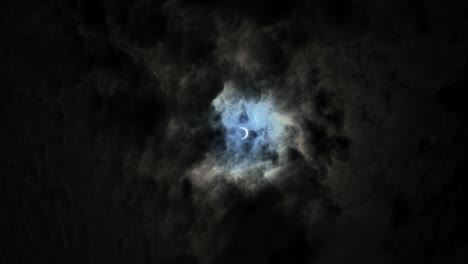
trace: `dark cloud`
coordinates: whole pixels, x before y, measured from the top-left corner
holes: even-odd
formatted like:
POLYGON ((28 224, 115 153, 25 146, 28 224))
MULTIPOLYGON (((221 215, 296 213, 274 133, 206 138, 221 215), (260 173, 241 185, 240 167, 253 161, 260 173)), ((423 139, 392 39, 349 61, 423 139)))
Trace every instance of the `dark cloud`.
MULTIPOLYGON (((377 263, 462 263, 466 258, 466 192, 465 167, 467 154, 465 101, 467 49, 466 6, 462 3, 443 4, 433 1, 410 1, 376 2, 339 0, 272 2, 258 1, 76 1, 13 1, 0 4, 2 101, 0 142, 3 156, 0 168, 1 248, 0 263, 43 261, 51 262, 176 263, 377 263), (261 127, 253 127, 241 160, 234 157, 237 148, 229 146, 229 129, 223 121, 224 106, 235 106, 241 99, 274 107, 263 115, 282 130, 281 137, 266 137, 258 150, 252 145, 262 136, 261 127)), ((253 121, 252 113, 245 109, 235 122, 246 124, 253 121)))

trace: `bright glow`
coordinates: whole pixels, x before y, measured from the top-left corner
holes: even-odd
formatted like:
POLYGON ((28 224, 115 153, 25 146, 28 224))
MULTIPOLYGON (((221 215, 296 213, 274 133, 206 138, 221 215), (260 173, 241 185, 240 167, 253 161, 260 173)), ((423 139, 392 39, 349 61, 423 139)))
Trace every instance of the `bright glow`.
POLYGON ((265 182, 273 183, 278 180, 283 170, 288 168, 290 164, 290 151, 295 148, 304 155, 302 143, 304 139, 300 124, 296 120, 298 112, 282 112, 278 106, 282 104, 281 97, 275 96, 270 92, 249 96, 249 91, 238 89, 228 82, 224 84, 224 89, 212 102, 215 115, 211 121, 214 130, 222 132, 223 139, 222 144, 215 144, 205 155, 204 159, 193 166, 189 173, 189 177, 196 186, 210 188, 212 180, 222 177, 242 187, 251 190, 265 182))
POLYGON ((240 175, 246 172, 259 171, 263 172, 269 170, 277 164, 279 153, 285 142, 288 137, 286 128, 291 125, 286 118, 275 109, 274 100, 269 96, 264 95, 257 98, 247 98, 237 90, 227 84, 222 92, 212 103, 216 112, 220 115, 224 133, 224 148, 221 155, 218 157, 218 161, 234 175, 240 175))

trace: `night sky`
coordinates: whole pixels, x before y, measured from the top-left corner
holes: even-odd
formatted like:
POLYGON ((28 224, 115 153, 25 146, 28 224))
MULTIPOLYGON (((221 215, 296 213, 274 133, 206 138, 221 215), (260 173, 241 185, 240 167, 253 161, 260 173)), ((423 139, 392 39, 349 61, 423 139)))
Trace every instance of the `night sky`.
POLYGON ((172 263, 176 264, 375 263, 468 263, 468 115, 464 112, 468 98, 468 5, 447 1, 394 1, 338 0, 316 1, 141 0, 127 1, 89 0, 0 1, 0 263, 172 263))

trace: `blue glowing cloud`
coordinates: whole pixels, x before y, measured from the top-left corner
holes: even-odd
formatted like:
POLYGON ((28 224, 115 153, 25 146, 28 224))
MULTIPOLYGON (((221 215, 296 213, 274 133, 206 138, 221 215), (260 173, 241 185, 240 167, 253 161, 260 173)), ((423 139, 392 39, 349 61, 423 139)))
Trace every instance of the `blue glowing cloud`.
POLYGON ((258 98, 246 98, 242 96, 231 87, 227 86, 219 96, 212 102, 215 109, 220 115, 224 133, 225 145, 223 156, 223 162, 229 167, 237 171, 248 170, 249 168, 261 166, 272 166, 278 160, 278 153, 285 135, 285 128, 287 125, 282 117, 275 108, 273 100, 269 97, 265 96, 258 98), (243 128, 248 129, 248 136, 244 139, 246 132, 243 128))

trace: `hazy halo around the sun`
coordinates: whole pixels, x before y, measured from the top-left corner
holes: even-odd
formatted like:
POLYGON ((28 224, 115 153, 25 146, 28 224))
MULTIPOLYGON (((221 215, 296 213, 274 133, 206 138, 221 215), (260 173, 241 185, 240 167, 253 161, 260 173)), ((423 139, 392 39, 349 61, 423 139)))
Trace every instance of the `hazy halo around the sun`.
POLYGON ((249 177, 271 178, 286 165, 285 151, 289 148, 298 148, 297 143, 301 141, 296 136, 301 133, 295 133, 299 128, 290 114, 279 111, 277 106, 280 99, 270 94, 263 94, 255 98, 250 98, 246 96, 231 83, 226 82, 222 91, 212 102, 214 113, 220 116, 219 122, 211 125, 215 127, 221 126, 224 136, 223 145, 216 148, 207 153, 204 160, 193 168, 190 173, 191 179, 197 184, 208 182, 217 177, 225 177, 234 181, 249 177))

